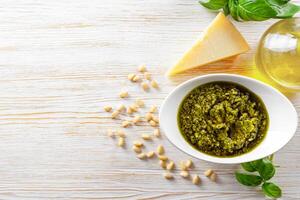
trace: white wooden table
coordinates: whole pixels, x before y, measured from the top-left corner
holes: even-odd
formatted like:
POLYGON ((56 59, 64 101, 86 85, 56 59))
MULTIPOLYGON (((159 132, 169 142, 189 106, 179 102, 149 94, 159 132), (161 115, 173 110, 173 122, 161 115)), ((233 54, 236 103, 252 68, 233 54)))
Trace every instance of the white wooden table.
MULTIPOLYGON (((130 144, 133 139, 152 130, 149 126, 143 125, 128 129, 127 149, 116 148, 115 142, 106 136, 105 130, 119 128, 120 120, 113 121, 102 109, 106 104, 117 106, 119 102, 118 93, 123 89, 128 90, 131 96, 124 104, 138 98, 144 98, 147 105, 159 105, 170 90, 183 81, 198 75, 213 72, 225 72, 245 74, 253 71, 252 58, 260 36, 275 20, 264 22, 235 23, 252 47, 251 51, 235 60, 222 61, 185 74, 172 81, 165 79, 164 73, 194 41, 216 15, 199 6, 196 0, 84 0, 69 0, 45 1, 31 0, 17 1, 7 0, 0 3, 0 139, 0 199, 149 199, 153 198, 162 199, 264 199, 258 189, 246 188, 236 183, 232 173, 240 167, 236 165, 219 165, 193 159, 197 167, 191 173, 201 175, 203 182, 201 187, 179 177, 176 170, 174 181, 167 181, 162 176, 163 171, 155 159, 147 161, 139 161, 131 150, 130 144), (152 90, 148 93, 143 92, 139 87, 126 81, 127 74, 135 71, 138 65, 145 63, 155 79, 160 83, 161 90, 157 92, 152 90), (218 183, 212 183, 202 175, 206 168, 214 168, 219 176, 218 183)), ((300 199, 300 131, 275 157, 275 163, 281 166, 277 170, 275 182, 283 188, 283 199, 300 199)), ((190 157, 173 147, 163 135, 161 140, 157 139, 147 145, 147 149, 152 150, 159 144, 164 144, 169 157, 177 162, 190 157)), ((293 94, 290 98, 300 112, 300 98, 293 94)))

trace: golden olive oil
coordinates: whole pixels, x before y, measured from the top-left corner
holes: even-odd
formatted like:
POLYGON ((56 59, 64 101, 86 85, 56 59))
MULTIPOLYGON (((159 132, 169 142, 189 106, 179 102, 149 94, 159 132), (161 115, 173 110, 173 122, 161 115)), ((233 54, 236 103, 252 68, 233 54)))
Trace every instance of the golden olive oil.
POLYGON ((294 18, 292 19, 288 19, 282 20, 278 22, 273 25, 265 32, 260 41, 256 54, 256 64, 265 74, 276 82, 283 86, 294 89, 300 89, 300 18, 294 18))

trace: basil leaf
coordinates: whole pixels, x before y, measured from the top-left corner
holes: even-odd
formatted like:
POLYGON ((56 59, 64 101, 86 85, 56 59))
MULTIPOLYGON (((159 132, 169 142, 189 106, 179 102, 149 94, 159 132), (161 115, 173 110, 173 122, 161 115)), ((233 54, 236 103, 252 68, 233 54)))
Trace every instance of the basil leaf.
POLYGON ((265 158, 266 159, 263 159, 261 164, 260 165, 258 169, 258 171, 260 175, 264 180, 268 180, 272 178, 274 176, 275 172, 275 168, 270 160, 265 158))
POLYGON ((275 5, 282 5, 286 4, 291 0, 268 0, 269 3, 275 5))
POLYGON ((257 186, 261 184, 262 182, 262 178, 259 176, 255 175, 247 174, 236 172, 235 175, 238 182, 246 186, 257 186))
POLYGON ((223 11, 226 16, 230 14, 230 12, 229 7, 227 2, 223 8, 223 11))
POLYGON ((238 8, 237 10, 238 4, 238 0, 229 0, 228 3, 228 7, 231 15, 236 21, 240 21, 238 14, 238 8))
POLYGON ((277 10, 278 14, 277 14, 276 18, 289 18, 293 17, 296 13, 300 11, 300 6, 290 3, 289 3, 285 5, 281 7, 281 8, 277 10))
POLYGON ((282 195, 281 189, 276 185, 273 183, 269 182, 265 182, 262 186, 263 193, 267 196, 271 198, 280 198, 282 195))
POLYGON ((224 7, 228 0, 203 0, 199 1, 200 4, 205 7, 212 10, 218 10, 224 7))
POLYGON ((245 21, 251 21, 249 20, 258 21, 262 21, 267 20, 267 19, 276 17, 278 13, 277 13, 275 9, 271 7, 269 3, 265 0, 239 0, 238 9, 239 17, 245 21))
POLYGON ((247 171, 250 172, 254 172, 258 170, 252 165, 252 162, 247 162, 245 163, 241 163, 242 168, 247 171))

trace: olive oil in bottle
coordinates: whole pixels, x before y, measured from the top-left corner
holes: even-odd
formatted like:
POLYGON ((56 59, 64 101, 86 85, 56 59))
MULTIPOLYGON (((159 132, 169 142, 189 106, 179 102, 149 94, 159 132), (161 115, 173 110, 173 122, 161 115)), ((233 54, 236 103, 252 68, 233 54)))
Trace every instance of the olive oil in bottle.
POLYGON ((273 25, 265 32, 260 41, 256 54, 256 63, 257 67, 263 71, 266 75, 279 84, 288 88, 299 90, 300 88, 300 18, 294 18, 290 19, 285 19, 278 22, 273 25))

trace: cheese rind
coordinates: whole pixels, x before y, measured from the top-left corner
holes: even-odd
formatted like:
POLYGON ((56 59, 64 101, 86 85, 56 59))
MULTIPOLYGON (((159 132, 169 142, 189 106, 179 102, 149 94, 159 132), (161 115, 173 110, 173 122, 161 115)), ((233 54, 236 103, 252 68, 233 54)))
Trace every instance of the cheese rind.
POLYGON ((220 12, 213 21, 208 27, 201 38, 195 43, 191 49, 187 51, 177 64, 168 71, 167 75, 171 76, 190 69, 201 66, 220 60, 243 53, 249 50, 249 46, 246 41, 241 34, 227 18, 224 14, 220 12))

